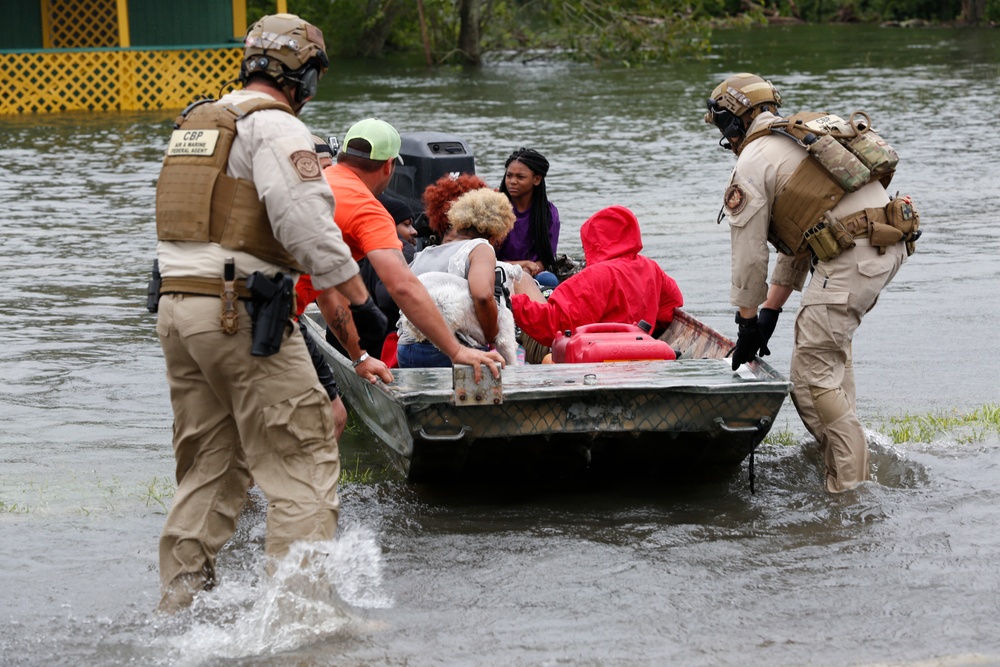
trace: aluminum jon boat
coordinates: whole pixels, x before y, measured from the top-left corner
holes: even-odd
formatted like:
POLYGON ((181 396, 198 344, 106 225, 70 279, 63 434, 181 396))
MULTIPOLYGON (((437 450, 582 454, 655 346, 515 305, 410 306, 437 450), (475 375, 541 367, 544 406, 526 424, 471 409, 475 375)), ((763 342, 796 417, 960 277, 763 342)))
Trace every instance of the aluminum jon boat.
POLYGON ((452 369, 393 369, 395 382, 372 384, 356 376, 349 360, 326 342, 321 318, 312 306, 306 325, 330 362, 349 408, 374 434, 409 481, 467 481, 478 476, 516 478, 537 474, 547 479, 594 475, 652 476, 658 478, 737 468, 749 455, 752 486, 752 453, 766 436, 792 384, 759 358, 734 373, 726 356, 734 343, 680 309, 662 338, 681 353, 678 360, 507 366, 497 382, 487 371, 479 385, 474 384, 471 366, 452 369))

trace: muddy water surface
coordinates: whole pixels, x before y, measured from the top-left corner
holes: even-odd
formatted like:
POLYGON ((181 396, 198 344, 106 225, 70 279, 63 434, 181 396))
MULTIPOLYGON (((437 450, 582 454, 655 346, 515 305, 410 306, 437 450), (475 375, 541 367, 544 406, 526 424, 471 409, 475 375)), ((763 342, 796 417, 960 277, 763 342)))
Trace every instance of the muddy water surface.
MULTIPOLYGON (((998 174, 1000 135, 993 127, 1000 70, 996 33, 827 27, 718 35, 714 57, 705 62, 641 68, 501 63, 475 73, 395 64, 335 65, 303 119, 320 134, 338 134, 362 117, 379 115, 404 131, 435 130, 462 134, 474 148, 480 175, 496 186, 507 154, 523 145, 550 157, 549 193, 563 216, 562 249, 579 251, 578 227, 593 212, 612 203, 630 206, 639 216, 648 253, 679 281, 690 312, 730 335, 728 232, 714 223, 733 158, 716 146, 716 132, 701 121, 703 100, 716 83, 733 71, 758 70, 781 88, 787 110, 867 111, 903 158, 893 187, 914 196, 923 216, 925 236, 854 340, 860 416, 870 426, 878 482, 839 498, 821 492, 819 460, 789 404, 774 427, 796 444, 765 446, 758 457, 758 493, 750 495, 744 470, 728 479, 663 489, 618 485, 582 490, 519 488, 441 490, 409 486, 387 471, 376 446, 362 432, 343 443, 345 468, 376 471, 372 481, 344 485, 341 533, 318 568, 339 597, 315 603, 317 583, 294 572, 271 583, 260 580, 264 501, 256 497, 219 562, 224 581, 194 612, 167 620, 150 614, 158 598, 157 540, 172 493, 171 413, 153 318, 143 310, 146 273, 154 249, 153 188, 174 113, 33 116, 0 120, 0 665, 721 665, 1000 664, 1000 440, 995 429, 958 427, 892 444, 886 419, 913 414, 958 414, 1000 402, 998 174)), ((794 298, 772 341, 772 365, 787 373, 794 298)), ((508 461, 512 483, 523 463, 508 461)))

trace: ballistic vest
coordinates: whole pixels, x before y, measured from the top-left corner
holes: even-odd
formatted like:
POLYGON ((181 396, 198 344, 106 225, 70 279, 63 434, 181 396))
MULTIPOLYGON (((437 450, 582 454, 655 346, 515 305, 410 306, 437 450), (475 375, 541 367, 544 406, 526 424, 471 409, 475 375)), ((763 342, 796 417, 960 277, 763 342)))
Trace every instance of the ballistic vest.
POLYGON ((772 122, 747 136, 743 148, 752 141, 767 135, 778 134, 788 137, 807 150, 808 156, 796 169, 788 182, 776 196, 772 207, 768 239, 781 253, 798 256, 810 250, 804 234, 824 220, 824 216, 849 192, 854 192, 877 178, 886 188, 891 181, 899 157, 891 146, 871 130, 870 118, 863 112, 854 112, 848 122, 832 114, 802 112, 772 122))
POLYGON ((178 117, 157 184, 156 197, 156 223, 158 240, 213 242, 225 248, 246 252, 267 262, 302 272, 306 271, 275 238, 264 206, 252 181, 228 176, 226 172, 233 141, 237 133, 237 121, 256 111, 275 108, 292 114, 291 108, 274 100, 255 99, 239 104, 222 104, 209 100, 191 105, 178 117))

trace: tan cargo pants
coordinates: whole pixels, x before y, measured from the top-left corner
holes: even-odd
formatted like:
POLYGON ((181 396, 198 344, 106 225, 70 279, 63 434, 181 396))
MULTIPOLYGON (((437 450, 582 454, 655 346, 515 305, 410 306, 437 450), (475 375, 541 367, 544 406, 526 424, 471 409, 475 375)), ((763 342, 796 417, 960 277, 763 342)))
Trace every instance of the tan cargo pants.
POLYGON ((332 539, 340 512, 337 492, 340 464, 329 399, 320 384, 298 327, 289 326, 279 352, 271 357, 251 356, 251 323, 242 302, 239 306, 239 330, 232 336, 220 331, 220 298, 171 294, 161 297, 156 328, 164 352, 174 417, 174 447, 178 487, 160 539, 160 577, 166 592, 175 580, 197 588, 210 587, 215 579, 215 556, 234 533, 252 475, 268 499, 265 553, 270 557, 281 558, 293 541, 332 539))
POLYGON ((864 315, 874 307, 880 293, 893 279, 907 256, 903 242, 889 248, 883 256, 865 239, 857 239, 855 248, 846 251, 833 260, 818 263, 803 296, 795 322, 795 340, 790 369, 793 402, 806 427, 817 440, 824 458, 826 489, 835 493, 851 489, 870 477, 868 448, 864 430, 855 413, 855 385, 852 362, 852 339, 864 315))

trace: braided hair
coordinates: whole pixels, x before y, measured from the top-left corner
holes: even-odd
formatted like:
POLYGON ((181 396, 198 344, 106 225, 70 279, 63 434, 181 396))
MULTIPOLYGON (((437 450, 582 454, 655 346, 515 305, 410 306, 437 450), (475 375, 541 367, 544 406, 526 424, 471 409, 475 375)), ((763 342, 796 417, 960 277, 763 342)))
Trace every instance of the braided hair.
MULTIPOLYGON (((532 149, 521 148, 512 153, 505 162, 505 173, 510 164, 515 161, 520 162, 529 168, 533 173, 542 177, 540 183, 534 187, 532 194, 531 212, 529 218, 529 232, 542 263, 548 271, 554 271, 555 261, 549 236, 552 223, 552 217, 546 191, 545 178, 549 168, 549 162, 543 155, 532 149)), ((505 178, 503 178, 499 190, 509 197, 505 178)))

